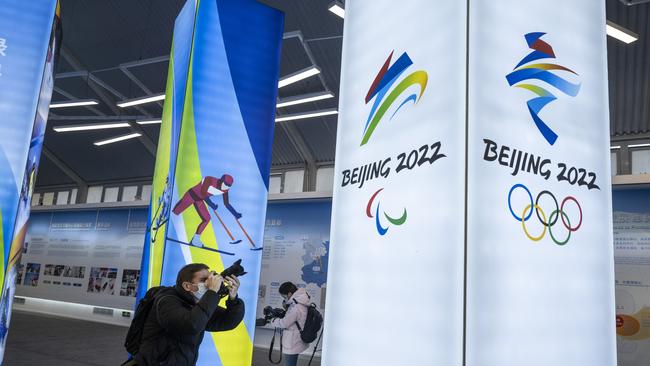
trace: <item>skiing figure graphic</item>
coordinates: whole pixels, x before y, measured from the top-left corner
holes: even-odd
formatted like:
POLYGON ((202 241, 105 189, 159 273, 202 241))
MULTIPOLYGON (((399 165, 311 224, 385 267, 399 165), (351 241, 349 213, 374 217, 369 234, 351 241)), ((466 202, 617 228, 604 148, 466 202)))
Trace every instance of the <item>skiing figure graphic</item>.
POLYGON ((155 219, 155 223, 152 228, 152 230, 154 233, 151 237, 151 242, 154 243, 157 237, 158 229, 168 221, 169 217, 169 213, 171 202, 171 189, 172 191, 171 183, 167 175, 165 183, 165 187, 163 191, 158 199, 158 206, 155 214, 154 215, 155 219))
MULTIPOLYGON (((187 191, 176 204, 172 210, 175 215, 179 215, 189 207, 193 205, 201 220, 189 244, 196 247, 203 248, 204 246, 200 238, 203 232, 211 220, 211 217, 206 205, 210 207, 217 215, 218 204, 211 197, 221 195, 223 200, 223 204, 234 217, 237 220, 241 218, 242 214, 236 211, 229 201, 228 193, 234 182, 234 178, 226 173, 219 178, 208 176, 187 191)), ((226 231, 230 234, 225 225, 219 216, 217 216, 226 231)), ((242 240, 231 242, 236 244, 242 240)))

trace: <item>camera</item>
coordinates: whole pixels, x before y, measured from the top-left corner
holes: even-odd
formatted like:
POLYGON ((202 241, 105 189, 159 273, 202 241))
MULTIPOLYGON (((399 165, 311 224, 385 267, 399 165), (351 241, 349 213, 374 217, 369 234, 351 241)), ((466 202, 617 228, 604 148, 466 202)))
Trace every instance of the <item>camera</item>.
MULTIPOLYGON (((241 259, 239 259, 230 266, 220 273, 221 277, 225 278, 228 276, 234 276, 239 277, 244 275, 248 272, 245 272, 244 268, 241 264, 241 259)), ((228 294, 229 290, 225 283, 222 283, 220 288, 217 294, 220 296, 225 296, 228 294)), ((216 274, 216 271, 211 273, 216 274)))
POLYGON ((272 308, 271 306, 267 306, 263 309, 263 313, 266 321, 276 318, 284 318, 286 312, 284 309, 278 308, 272 308))

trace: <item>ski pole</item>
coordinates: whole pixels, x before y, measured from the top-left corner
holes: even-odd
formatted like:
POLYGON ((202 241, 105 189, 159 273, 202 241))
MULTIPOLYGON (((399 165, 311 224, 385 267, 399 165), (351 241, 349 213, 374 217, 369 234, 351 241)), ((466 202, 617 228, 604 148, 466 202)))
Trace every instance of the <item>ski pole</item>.
POLYGON ((230 244, 236 244, 240 242, 242 241, 240 240, 235 240, 234 236, 232 234, 228 229, 218 213, 217 212, 217 211, 213 209, 213 211, 224 229, 231 240, 230 244))
POLYGON ((240 222, 239 219, 236 219, 236 221, 241 229, 243 233, 244 233, 251 245, 255 248, 256 248, 256 246, 249 235, 248 234, 240 222))

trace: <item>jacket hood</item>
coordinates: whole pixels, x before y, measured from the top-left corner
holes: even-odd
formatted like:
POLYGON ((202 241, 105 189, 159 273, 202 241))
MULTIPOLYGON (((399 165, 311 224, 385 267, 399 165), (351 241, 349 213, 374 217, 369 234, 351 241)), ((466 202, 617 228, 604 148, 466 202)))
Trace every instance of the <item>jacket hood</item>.
POLYGON ((303 305, 307 306, 309 305, 311 301, 309 296, 304 288, 299 288, 292 296, 290 300, 290 301, 294 301, 303 305))

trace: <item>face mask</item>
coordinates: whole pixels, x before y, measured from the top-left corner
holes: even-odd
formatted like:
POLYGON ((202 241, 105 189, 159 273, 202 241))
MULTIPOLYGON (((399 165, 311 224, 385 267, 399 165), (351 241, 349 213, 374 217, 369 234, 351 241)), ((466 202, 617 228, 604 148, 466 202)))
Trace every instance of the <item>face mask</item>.
POLYGON ((198 290, 195 292, 193 292, 193 296, 199 301, 207 291, 208 290, 206 284, 203 282, 197 284, 198 290))

